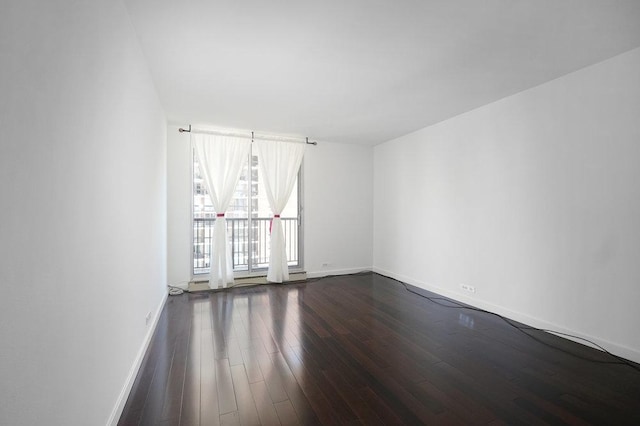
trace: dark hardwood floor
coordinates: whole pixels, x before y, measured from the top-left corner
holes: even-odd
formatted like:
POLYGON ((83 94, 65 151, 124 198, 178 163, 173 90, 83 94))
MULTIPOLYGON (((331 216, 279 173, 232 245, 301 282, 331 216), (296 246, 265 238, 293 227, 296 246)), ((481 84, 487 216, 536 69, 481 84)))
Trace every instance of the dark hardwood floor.
POLYGON ((627 366, 595 363, 581 359, 610 360, 604 353, 545 333, 536 332, 537 341, 488 314, 439 306, 404 289, 399 282, 374 274, 330 278, 308 283, 272 285, 169 297, 123 413, 118 425, 282 425, 481 424, 565 424, 640 425, 640 372, 627 366))

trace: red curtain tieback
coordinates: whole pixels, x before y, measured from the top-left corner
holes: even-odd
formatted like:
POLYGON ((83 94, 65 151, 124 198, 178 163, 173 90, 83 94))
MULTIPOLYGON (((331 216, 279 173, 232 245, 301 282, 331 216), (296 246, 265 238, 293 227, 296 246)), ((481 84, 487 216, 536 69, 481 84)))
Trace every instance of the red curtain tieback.
MULTIPOLYGON (((272 233, 273 219, 271 219, 270 224, 269 231, 270 235, 272 233)), ((275 214, 274 213, 273 218, 280 218, 280 215, 279 214, 275 214)))
POLYGON ((218 213, 217 212, 216 217, 225 217, 225 213, 218 213))

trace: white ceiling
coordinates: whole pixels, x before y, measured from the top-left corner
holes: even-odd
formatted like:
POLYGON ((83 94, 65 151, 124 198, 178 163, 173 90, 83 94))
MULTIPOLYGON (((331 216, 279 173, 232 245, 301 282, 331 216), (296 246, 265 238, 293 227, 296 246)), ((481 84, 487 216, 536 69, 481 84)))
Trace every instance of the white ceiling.
POLYGON ((125 0, 169 120, 182 125, 195 124, 304 136, 318 140, 373 145, 406 134, 640 46, 640 0, 592 0, 287 0, 125 0))

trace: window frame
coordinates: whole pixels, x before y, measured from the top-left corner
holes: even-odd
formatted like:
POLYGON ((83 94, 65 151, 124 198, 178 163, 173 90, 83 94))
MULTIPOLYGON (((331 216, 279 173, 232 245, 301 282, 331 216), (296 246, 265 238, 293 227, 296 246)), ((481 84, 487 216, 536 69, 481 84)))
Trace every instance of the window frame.
MULTIPOLYGON (((289 273, 298 273, 304 271, 304 221, 303 217, 304 209, 304 158, 298 172, 297 196, 298 202, 297 210, 298 218, 297 228, 298 240, 298 264, 289 266, 289 273)), ((191 149, 190 174, 190 276, 192 282, 203 282, 208 280, 209 273, 194 273, 194 218, 194 202, 195 190, 194 186, 195 174, 195 169, 194 164, 196 156, 193 146, 191 149)), ((245 271, 240 271, 234 270, 234 278, 259 277, 266 276, 268 268, 264 267, 260 268, 252 268, 249 260, 248 269, 245 271)), ((253 145, 252 145, 247 159, 249 170, 248 176, 251 177, 251 159, 253 156, 253 145)), ((251 213, 249 210, 248 219, 248 227, 251 228, 251 213)), ((249 209, 253 208, 250 197, 247 201, 249 209)), ((201 190, 205 191, 204 185, 201 190)), ((250 179, 249 188, 252 181, 250 179)))

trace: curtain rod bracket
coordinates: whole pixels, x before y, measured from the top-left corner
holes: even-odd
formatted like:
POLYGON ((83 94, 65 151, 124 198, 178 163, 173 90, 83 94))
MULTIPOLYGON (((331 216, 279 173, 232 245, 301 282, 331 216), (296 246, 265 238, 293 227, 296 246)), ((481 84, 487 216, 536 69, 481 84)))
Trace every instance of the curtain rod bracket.
POLYGON ((188 130, 187 129, 179 128, 178 130, 180 133, 189 132, 190 134, 192 126, 190 124, 188 130))
POLYGON ((306 144, 315 145, 313 146, 317 145, 317 142, 314 141, 310 142, 309 143, 309 139, 310 138, 306 137, 306 144))

